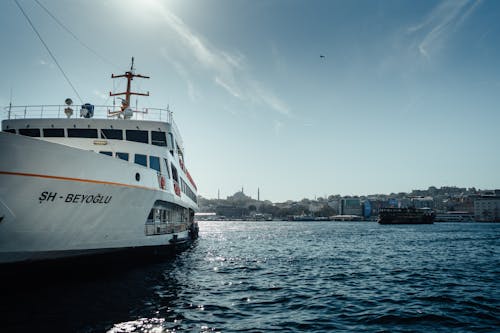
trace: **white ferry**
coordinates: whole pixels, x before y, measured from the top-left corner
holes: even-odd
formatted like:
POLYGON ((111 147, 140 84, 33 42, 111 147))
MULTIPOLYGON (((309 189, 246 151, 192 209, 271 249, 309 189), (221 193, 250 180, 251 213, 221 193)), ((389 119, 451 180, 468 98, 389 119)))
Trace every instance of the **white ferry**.
POLYGON ((97 106, 85 104, 75 110, 70 99, 65 100, 67 105, 7 107, 7 120, 2 121, 0 136, 0 264, 38 261, 135 249, 168 250, 190 244, 197 236, 199 230, 193 216, 197 210, 197 188, 184 163, 184 147, 178 130, 168 109, 131 109, 130 95, 150 95, 130 91, 132 78, 149 78, 135 73, 132 62, 131 70, 112 78, 127 78, 127 90, 121 93, 110 93, 110 96, 125 95, 119 107, 97 106))

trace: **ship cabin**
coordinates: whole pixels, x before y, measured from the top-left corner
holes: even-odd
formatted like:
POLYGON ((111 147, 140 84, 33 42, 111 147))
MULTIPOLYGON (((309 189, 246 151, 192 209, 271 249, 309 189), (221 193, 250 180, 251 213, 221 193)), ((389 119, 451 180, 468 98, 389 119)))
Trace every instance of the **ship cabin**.
POLYGON ((141 121, 135 120, 79 118, 59 119, 34 119, 27 118, 4 120, 2 124, 2 131, 34 138, 93 152, 122 160, 128 163, 134 163, 146 168, 154 169, 160 175, 172 181, 172 186, 177 196, 184 194, 196 205, 196 186, 184 163, 184 151, 181 138, 173 121, 166 122, 156 121, 141 121))

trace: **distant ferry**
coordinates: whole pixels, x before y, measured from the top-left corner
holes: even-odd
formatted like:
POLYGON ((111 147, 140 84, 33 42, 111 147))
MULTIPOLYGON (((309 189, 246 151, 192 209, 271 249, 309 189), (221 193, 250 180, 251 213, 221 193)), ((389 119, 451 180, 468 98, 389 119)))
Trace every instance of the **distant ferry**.
POLYGON ((437 213, 435 218, 435 222, 470 222, 474 221, 474 214, 464 211, 453 211, 451 212, 441 213, 437 213))
POLYGON ((379 212, 378 223, 383 224, 433 224, 435 216, 433 211, 429 209, 418 209, 411 207, 407 208, 381 208, 379 212))
POLYGON ((169 110, 157 109, 131 109, 130 95, 150 95, 131 92, 130 87, 133 78, 148 78, 134 72, 133 61, 129 72, 111 78, 127 78, 126 92, 109 95, 125 95, 120 107, 85 104, 81 106, 80 117, 73 113, 72 101, 68 98, 63 106, 45 106, 7 107, 8 119, 2 121, 0 137, 0 264, 63 258, 135 249, 159 251, 182 247, 189 244, 198 236, 198 226, 193 217, 198 208, 197 188, 185 165, 185 153, 181 137, 169 110))

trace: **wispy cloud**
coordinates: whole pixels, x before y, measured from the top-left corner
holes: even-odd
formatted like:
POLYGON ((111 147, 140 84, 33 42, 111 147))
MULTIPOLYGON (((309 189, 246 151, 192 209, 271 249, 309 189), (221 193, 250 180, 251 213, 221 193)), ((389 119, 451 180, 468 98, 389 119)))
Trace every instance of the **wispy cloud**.
MULTIPOLYGON (((237 52, 229 52, 216 47, 202 36, 193 31, 178 17, 161 4, 158 8, 159 14, 174 33, 177 40, 183 48, 182 53, 184 54, 178 60, 174 60, 172 56, 164 56, 173 65, 183 78, 189 82, 189 76, 188 68, 192 69, 194 65, 200 67, 207 71, 215 84, 223 89, 234 98, 241 100, 266 106, 279 113, 285 115, 290 115, 291 111, 287 104, 261 83, 250 75, 245 62, 245 56, 237 52), (181 62, 189 63, 186 66, 180 65, 181 62), (189 62, 194 59, 194 64, 189 62), (191 57, 186 60, 185 56, 191 57)), ((192 87, 194 86, 188 82, 188 86, 192 87)))
POLYGON ((230 83, 225 82, 223 79, 218 76, 216 76, 214 80, 216 84, 222 87, 223 88, 232 95, 237 98, 242 98, 241 92, 237 91, 237 85, 234 84, 234 82, 230 83))
POLYGON ((421 55, 428 59, 433 51, 442 47, 451 34, 455 32, 470 16, 481 2, 481 0, 447 0, 438 5, 419 23, 407 29, 408 34, 418 35, 418 50, 421 55))
POLYGON ((183 78, 187 85, 188 93, 189 96, 192 101, 198 100, 202 95, 193 82, 190 78, 189 72, 183 64, 175 60, 171 57, 169 55, 166 48, 161 48, 161 52, 164 58, 166 58, 174 68, 177 73, 183 78))

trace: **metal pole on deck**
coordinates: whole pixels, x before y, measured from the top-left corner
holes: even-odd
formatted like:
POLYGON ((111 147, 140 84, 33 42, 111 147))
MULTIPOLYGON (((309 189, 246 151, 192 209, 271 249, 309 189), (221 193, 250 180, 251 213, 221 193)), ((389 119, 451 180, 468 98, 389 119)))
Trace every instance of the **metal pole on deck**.
POLYGON ((8 113, 8 117, 9 121, 11 119, 11 115, 12 101, 12 88, 11 86, 10 93, 10 97, 9 106, 8 113))

